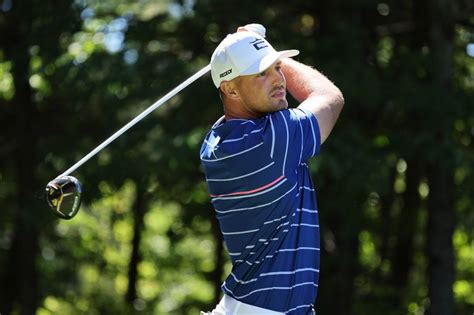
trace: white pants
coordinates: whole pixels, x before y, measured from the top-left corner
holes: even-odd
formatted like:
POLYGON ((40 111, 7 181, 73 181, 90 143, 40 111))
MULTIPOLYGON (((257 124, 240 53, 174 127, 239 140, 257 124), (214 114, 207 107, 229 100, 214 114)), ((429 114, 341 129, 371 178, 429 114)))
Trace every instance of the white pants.
POLYGON ((205 314, 216 315, 283 315, 284 313, 274 311, 250 305, 236 300, 228 295, 224 295, 220 302, 212 312, 206 313, 201 311, 201 315, 205 314))

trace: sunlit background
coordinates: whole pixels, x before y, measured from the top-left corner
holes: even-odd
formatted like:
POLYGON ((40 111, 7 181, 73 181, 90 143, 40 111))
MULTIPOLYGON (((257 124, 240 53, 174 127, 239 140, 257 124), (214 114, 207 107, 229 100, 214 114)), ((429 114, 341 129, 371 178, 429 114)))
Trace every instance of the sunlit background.
POLYGON ((310 1, 126 0, 28 1, 0 0, 0 265, 0 314, 198 314, 200 310, 211 310, 220 298, 219 286, 231 268, 214 215, 199 162, 199 148, 204 135, 222 113, 222 104, 209 76, 201 78, 116 141, 73 174, 83 183, 83 204, 78 215, 70 221, 57 220, 42 197, 45 185, 167 92, 207 64, 218 42, 237 27, 254 21, 266 25, 268 38, 276 48, 296 48, 302 52, 297 59, 322 71, 343 91, 347 103, 335 130, 311 165, 321 216, 322 261, 317 314, 412 315, 469 315, 474 313, 474 4, 463 0, 414 1, 310 1))

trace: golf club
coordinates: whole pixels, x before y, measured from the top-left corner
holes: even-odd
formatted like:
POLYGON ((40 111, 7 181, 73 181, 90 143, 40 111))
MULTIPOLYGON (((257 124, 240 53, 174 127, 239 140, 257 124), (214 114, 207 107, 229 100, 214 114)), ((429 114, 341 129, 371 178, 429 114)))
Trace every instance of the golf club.
POLYGON ((74 177, 69 175, 94 156, 108 145, 149 114, 155 110, 186 87, 202 76, 210 71, 210 65, 207 65, 165 95, 120 129, 85 156, 64 172, 48 183, 46 187, 46 199, 49 206, 59 218, 68 220, 73 218, 79 210, 81 202, 82 189, 79 181, 74 177))

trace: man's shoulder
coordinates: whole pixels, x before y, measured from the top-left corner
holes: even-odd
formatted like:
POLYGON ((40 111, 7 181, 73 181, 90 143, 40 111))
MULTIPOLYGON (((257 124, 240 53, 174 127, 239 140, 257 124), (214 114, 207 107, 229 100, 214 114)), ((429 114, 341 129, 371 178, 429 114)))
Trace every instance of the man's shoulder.
POLYGON ((298 108, 290 108, 282 110, 271 113, 266 116, 266 119, 271 119, 272 123, 288 125, 290 123, 298 123, 302 121, 311 121, 315 120, 314 115, 310 112, 304 109, 298 108))

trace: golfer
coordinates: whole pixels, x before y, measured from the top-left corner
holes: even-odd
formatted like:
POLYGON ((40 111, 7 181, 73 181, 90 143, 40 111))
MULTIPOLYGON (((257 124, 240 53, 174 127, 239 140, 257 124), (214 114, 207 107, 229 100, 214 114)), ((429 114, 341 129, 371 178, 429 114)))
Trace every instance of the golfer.
POLYGON ((339 89, 317 70, 291 59, 298 54, 297 50, 276 51, 265 38, 265 28, 258 24, 250 24, 227 36, 216 48, 211 59, 211 71, 213 82, 219 91, 224 109, 224 116, 217 120, 203 142, 200 156, 208 185, 211 199, 232 264, 232 270, 222 285, 224 295, 221 301, 210 314, 315 314, 313 305, 317 296, 320 260, 320 245, 318 211, 315 192, 307 162, 310 158, 319 154, 321 145, 327 139, 343 107, 344 99, 339 89), (288 108, 287 91, 300 103, 297 108, 288 108))

